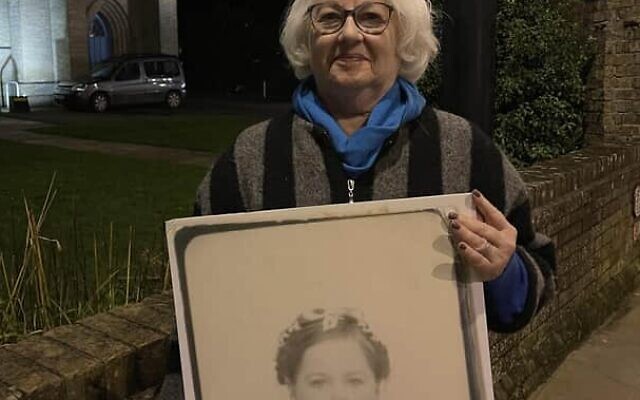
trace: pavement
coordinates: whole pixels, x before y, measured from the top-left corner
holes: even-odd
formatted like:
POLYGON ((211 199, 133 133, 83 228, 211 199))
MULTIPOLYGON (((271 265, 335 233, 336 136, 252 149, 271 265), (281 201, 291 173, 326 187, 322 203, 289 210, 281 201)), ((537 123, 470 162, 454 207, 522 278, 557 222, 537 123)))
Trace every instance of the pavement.
POLYGON ((49 146, 64 149, 91 152, 149 160, 161 160, 173 162, 179 164, 193 165, 207 167, 215 160, 216 156, 208 152, 169 148, 149 145, 109 142, 36 133, 28 131, 30 129, 47 126, 47 124, 29 119, 20 119, 3 116, 0 119, 0 140, 4 140, 26 144, 49 146))
POLYGON ((637 288, 627 301, 610 320, 593 333, 588 340, 568 356, 548 381, 539 388, 528 400, 639 400, 640 396, 640 288, 637 288))
MULTIPOLYGON (((60 107, 54 106, 37 109, 30 113, 12 114, 4 113, 0 114, 0 139, 20 143, 49 146, 72 150, 85 151, 150 160, 163 160, 181 164, 209 167, 216 160, 218 155, 207 152, 182 149, 175 149, 150 145, 110 142, 42 134, 28 131, 33 128, 42 127, 52 124, 59 124, 74 119, 77 115, 77 111, 69 111, 60 107)), ((255 100, 239 99, 214 98, 208 95, 195 94, 190 96, 184 107, 179 110, 181 114, 249 114, 269 118, 283 113, 289 110, 291 106, 289 102, 267 102, 255 100)), ((173 112, 162 107, 144 105, 111 109, 103 118, 125 118, 130 115, 165 116, 173 112)))
MULTIPOLYGON (((576 350, 570 354, 546 383, 530 396, 528 400, 599 400, 603 399, 620 400, 640 400, 640 288, 638 288, 614 316, 596 331, 576 350)), ((210 165, 212 158, 210 153, 143 145, 105 142, 32 133, 28 129, 47 125, 37 120, 37 114, 31 114, 28 119, 0 116, 0 140, 45 146, 146 159, 166 160, 179 163, 204 166, 210 165)), ((276 112, 283 107, 276 106, 265 113, 276 112)), ((250 106, 251 111, 255 113, 256 109, 250 106)))

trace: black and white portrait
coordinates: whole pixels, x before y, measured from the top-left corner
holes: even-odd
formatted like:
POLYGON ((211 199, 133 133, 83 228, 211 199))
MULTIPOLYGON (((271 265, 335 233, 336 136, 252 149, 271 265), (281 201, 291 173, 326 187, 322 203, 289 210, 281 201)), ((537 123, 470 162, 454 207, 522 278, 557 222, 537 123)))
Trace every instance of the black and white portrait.
POLYGON ((317 308, 300 314, 286 330, 281 334, 275 359, 278 384, 287 386, 291 400, 328 400, 336 398, 358 400, 375 400, 380 399, 390 372, 390 358, 387 348, 374 333, 359 309, 341 308, 329 310, 317 308))
POLYGON ((191 399, 274 399, 316 400, 338 398, 361 400, 486 399, 491 398, 491 381, 481 283, 463 282, 456 276, 454 253, 444 215, 452 208, 460 212, 471 212, 469 195, 444 196, 192 218, 170 221, 167 226, 186 398, 191 399))

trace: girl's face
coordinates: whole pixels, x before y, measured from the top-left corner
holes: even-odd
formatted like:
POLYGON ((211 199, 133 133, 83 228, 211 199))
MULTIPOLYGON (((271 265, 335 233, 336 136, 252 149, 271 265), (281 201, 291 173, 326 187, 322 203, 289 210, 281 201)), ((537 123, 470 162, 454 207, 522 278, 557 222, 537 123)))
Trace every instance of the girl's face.
POLYGON ((290 385, 290 394, 292 399, 297 400, 377 400, 379 396, 379 385, 361 347, 356 338, 350 337, 339 337, 325 340, 310 347, 304 353, 295 382, 290 385))

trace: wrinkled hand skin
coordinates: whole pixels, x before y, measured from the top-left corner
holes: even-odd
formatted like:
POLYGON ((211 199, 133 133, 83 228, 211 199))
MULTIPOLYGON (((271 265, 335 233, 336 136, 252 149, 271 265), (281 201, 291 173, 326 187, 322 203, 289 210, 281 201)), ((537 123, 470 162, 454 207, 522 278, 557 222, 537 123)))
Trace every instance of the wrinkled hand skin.
POLYGON ((450 230, 457 250, 464 264, 468 267, 474 269, 480 278, 484 281, 490 281, 499 277, 506 267, 516 248, 517 229, 509 223, 506 217, 497 209, 478 191, 474 189, 472 198, 477 211, 478 217, 450 212, 448 216, 450 223, 450 230))

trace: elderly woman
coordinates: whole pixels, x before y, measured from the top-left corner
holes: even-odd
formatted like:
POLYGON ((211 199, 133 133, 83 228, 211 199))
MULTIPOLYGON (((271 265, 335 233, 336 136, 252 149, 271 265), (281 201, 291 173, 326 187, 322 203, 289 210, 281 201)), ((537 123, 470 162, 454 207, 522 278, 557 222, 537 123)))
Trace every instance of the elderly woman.
POLYGON ((375 336, 359 311, 352 309, 340 309, 332 310, 316 309, 299 315, 293 323, 282 333, 276 356, 276 371, 278 383, 288 386, 290 399, 301 400, 345 399, 358 400, 376 400, 380 398, 382 387, 389 375, 390 369, 389 355, 383 343, 375 336))
POLYGON ((464 215, 450 214, 452 234, 462 259, 468 267, 477 270, 487 283, 485 287, 490 328, 499 331, 515 331, 527 323, 551 291, 554 258, 551 240, 533 232, 526 188, 518 174, 487 136, 466 120, 430 107, 414 85, 437 52, 437 41, 433 34, 429 4, 423 0, 372 1, 356 0, 295 0, 291 5, 282 31, 281 42, 300 84, 293 96, 293 112, 249 128, 239 135, 233 147, 218 160, 199 188, 195 211, 200 214, 214 214, 454 193, 473 191, 475 204, 482 218, 478 220, 464 215))
POLYGON ((554 251, 551 241, 533 230, 525 185, 513 167, 485 134, 465 119, 430 107, 415 85, 437 52, 437 41, 434 37, 429 3, 424 0, 293 0, 281 33, 281 43, 300 83, 293 96, 293 112, 248 128, 240 134, 231 149, 219 158, 199 187, 196 204, 196 214, 214 214, 467 192, 471 192, 480 219, 453 213, 449 214, 452 236, 465 267, 476 270, 485 281, 485 299, 490 330, 512 333, 527 324, 553 292, 554 251))

